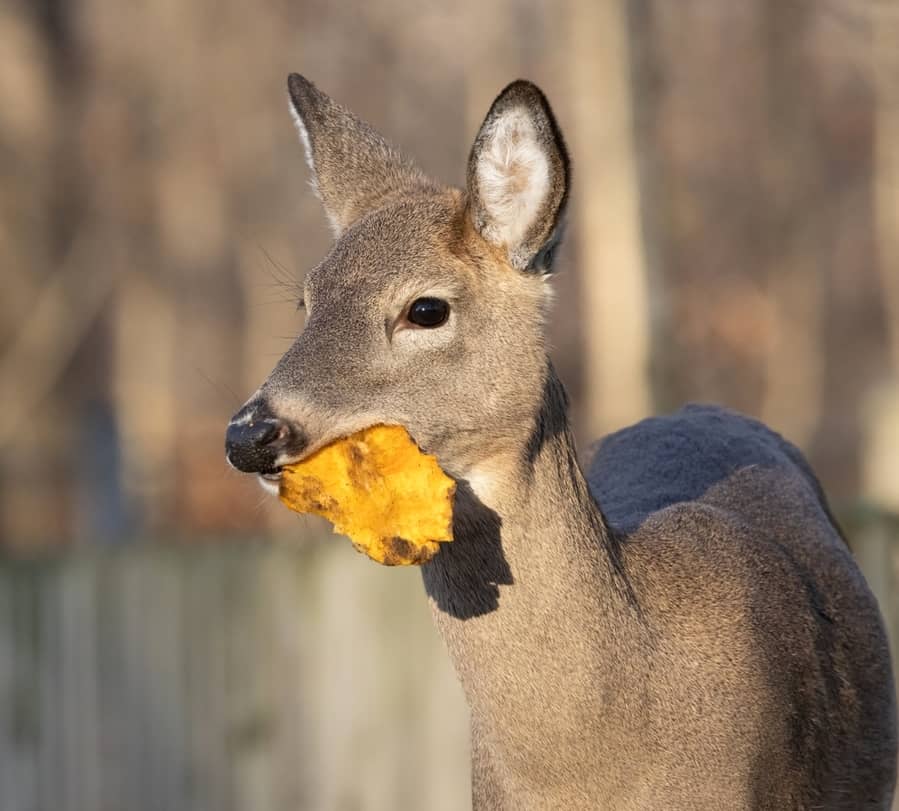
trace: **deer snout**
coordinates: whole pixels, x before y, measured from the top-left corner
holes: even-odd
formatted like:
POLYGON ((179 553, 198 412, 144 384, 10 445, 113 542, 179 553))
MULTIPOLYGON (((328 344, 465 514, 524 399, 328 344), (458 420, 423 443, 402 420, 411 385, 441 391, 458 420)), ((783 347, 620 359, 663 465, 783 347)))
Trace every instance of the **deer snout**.
POLYGON ((277 473, 279 467, 301 452, 308 442, 302 432, 285 421, 271 414, 258 404, 245 406, 232 419, 227 428, 225 440, 226 457, 230 464, 238 470, 248 473, 269 474, 277 473))

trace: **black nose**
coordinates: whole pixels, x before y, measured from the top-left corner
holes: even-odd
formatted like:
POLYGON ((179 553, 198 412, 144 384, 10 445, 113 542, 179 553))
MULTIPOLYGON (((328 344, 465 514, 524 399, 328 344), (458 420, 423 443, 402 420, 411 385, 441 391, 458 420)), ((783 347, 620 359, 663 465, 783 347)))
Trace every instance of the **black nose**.
POLYGON ((298 435, 286 422, 255 409, 245 407, 233 418, 226 431, 225 446, 227 459, 238 470, 250 473, 262 473, 273 472, 277 466, 276 461, 281 454, 298 452, 305 444, 298 435))

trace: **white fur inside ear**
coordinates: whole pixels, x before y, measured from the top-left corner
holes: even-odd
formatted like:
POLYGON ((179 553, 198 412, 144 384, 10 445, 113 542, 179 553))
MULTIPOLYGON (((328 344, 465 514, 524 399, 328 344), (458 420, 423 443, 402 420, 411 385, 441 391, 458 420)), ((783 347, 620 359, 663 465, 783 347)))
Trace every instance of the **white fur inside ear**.
POLYGON ((301 117, 292 103, 289 103, 289 109, 304 148, 306 162, 312 174, 312 183, 315 184, 315 170, 312 153, 311 144, 307 129, 301 117))
MULTIPOLYGON (((310 171, 310 178, 309 183, 317 197, 321 200, 321 195, 319 191, 311 144, 307 128, 302 118, 291 101, 289 104, 289 109, 304 148, 305 158, 308 167, 310 171)), ((333 231, 335 235, 339 235, 341 230, 338 222, 329 214, 326 208, 326 215, 333 231)))
POLYGON ((525 109, 513 109, 499 116, 486 133, 487 137, 478 157, 476 172, 479 191, 485 216, 481 231, 489 241, 505 246, 513 257, 530 227, 535 223, 547 198, 550 186, 550 165, 548 157, 538 138, 532 118, 525 109))

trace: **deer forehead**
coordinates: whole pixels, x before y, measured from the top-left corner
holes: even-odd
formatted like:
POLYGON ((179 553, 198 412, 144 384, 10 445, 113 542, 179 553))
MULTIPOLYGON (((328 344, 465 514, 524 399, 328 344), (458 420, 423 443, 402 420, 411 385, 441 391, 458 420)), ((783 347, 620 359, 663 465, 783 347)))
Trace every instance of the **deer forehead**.
POLYGON ((444 195, 403 200, 365 216, 339 238, 326 258, 308 273, 305 282, 307 305, 326 299, 333 301, 349 296, 363 304, 394 302, 418 295, 436 295, 459 299, 476 297, 484 300, 522 297, 528 303, 541 293, 545 285, 512 270, 502 255, 469 229, 464 214, 464 201, 459 190, 449 190, 444 195))

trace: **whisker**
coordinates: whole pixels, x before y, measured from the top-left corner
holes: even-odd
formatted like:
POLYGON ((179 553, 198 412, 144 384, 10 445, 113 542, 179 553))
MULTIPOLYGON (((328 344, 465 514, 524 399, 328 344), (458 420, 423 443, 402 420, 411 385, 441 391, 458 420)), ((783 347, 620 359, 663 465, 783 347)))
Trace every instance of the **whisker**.
POLYGON ((213 380, 202 368, 195 366, 194 371, 203 379, 221 394, 222 393, 229 395, 232 398, 234 405, 240 405, 243 401, 237 393, 229 386, 225 383, 213 380))
POLYGON ((274 259, 271 255, 261 244, 257 243, 257 247, 268 261, 267 271, 273 280, 274 285, 285 289, 291 292, 293 299, 301 297, 302 291, 302 286, 296 279, 294 274, 289 271, 285 266, 274 259))

